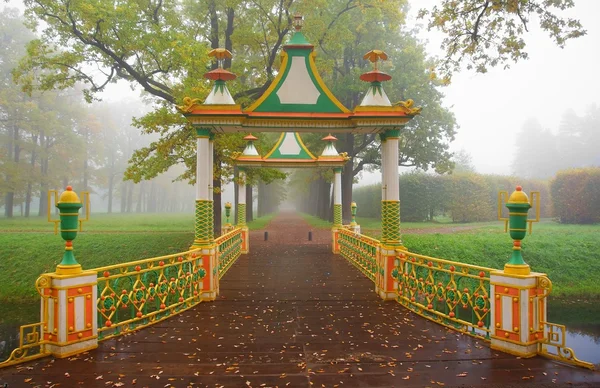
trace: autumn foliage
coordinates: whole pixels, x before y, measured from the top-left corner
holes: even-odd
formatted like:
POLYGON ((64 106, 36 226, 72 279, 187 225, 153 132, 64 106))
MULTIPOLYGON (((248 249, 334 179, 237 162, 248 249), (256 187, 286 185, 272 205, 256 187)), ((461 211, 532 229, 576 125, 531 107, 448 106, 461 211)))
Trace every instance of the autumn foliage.
POLYGON ((553 201, 553 209, 555 215, 561 223, 576 224, 588 224, 600 222, 600 167, 593 167, 589 168, 573 169, 558 172, 556 176, 552 181, 550 185, 553 201))

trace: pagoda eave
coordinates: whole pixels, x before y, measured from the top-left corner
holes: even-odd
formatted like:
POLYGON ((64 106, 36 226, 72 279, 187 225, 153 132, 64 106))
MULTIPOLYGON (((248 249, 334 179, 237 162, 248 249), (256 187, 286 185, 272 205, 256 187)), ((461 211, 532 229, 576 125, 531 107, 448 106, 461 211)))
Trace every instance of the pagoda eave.
POLYGON ((292 160, 288 159, 273 159, 251 160, 241 157, 234 160, 235 164, 240 167, 253 168, 259 167, 276 168, 296 168, 319 167, 329 168, 338 167, 342 167, 346 164, 347 160, 343 158, 327 159, 326 160, 320 159, 307 160, 303 159, 292 160))

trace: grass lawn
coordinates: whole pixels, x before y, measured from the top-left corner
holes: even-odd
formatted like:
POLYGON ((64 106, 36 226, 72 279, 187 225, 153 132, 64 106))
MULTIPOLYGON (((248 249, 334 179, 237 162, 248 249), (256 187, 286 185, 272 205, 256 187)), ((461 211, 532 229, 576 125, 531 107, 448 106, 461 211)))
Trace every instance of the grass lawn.
MULTIPOLYGON (((535 272, 546 273, 553 283, 553 297, 564 299, 567 298, 600 299, 600 284, 597 277, 600 272, 600 225, 562 225, 547 219, 533 226, 533 234, 526 237, 523 241, 523 257, 535 272)), ((512 241, 509 235, 505 233, 501 222, 492 222, 461 224, 435 223, 414 223, 406 222, 401 224, 404 244, 413 252, 429 256, 493 268, 502 269, 512 253, 512 241), (470 229, 449 233, 435 233, 435 228, 446 228, 465 227, 470 229), (410 233, 418 229, 419 233, 410 233), (430 229, 424 233, 422 229, 430 229)), ((369 218, 357 218, 357 223, 361 225, 363 233, 375 238, 380 238, 381 220, 369 218)), ((314 227, 329 228, 332 224, 304 213, 303 218, 314 227)))
MULTIPOLYGON (((74 249, 75 257, 85 270, 112 264, 171 254, 187 250, 193 242, 194 216, 189 214, 92 214, 90 221, 84 224, 84 230, 74 241, 74 249)), ((62 258, 64 242, 59 235, 53 235, 52 226, 45 218, 35 217, 30 219, 20 218, 10 219, 0 218, 0 301, 4 302, 30 300, 37 300, 38 295, 34 287, 35 281, 40 274, 53 271, 62 258)), ((274 215, 267 215, 249 223, 249 229, 261 229, 274 215)))

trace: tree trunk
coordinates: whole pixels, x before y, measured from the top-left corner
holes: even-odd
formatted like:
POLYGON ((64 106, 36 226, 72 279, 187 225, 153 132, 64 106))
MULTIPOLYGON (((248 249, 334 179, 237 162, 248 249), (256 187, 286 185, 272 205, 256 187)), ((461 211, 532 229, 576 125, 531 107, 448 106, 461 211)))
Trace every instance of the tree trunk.
POLYGON ((145 181, 143 181, 138 184, 139 188, 138 199, 136 205, 136 213, 141 213, 143 210, 143 203, 144 187, 145 181))
POLYGON ((114 174, 110 173, 109 175, 108 184, 108 196, 107 213, 110 214, 112 213, 113 198, 114 184, 114 174))
POLYGON ((261 217, 264 216, 265 210, 264 212, 266 191, 266 186, 263 182, 259 182, 257 187, 258 191, 258 195, 257 202, 258 200, 257 213, 257 217, 261 217))
POLYGON ((132 213, 133 195, 134 186, 133 182, 129 181, 126 183, 128 187, 127 190, 126 209, 127 214, 128 213, 132 213))
POLYGON ((45 152, 41 155, 40 160, 40 201, 38 211, 38 216, 45 216, 48 211, 47 203, 48 187, 48 159, 49 139, 43 135, 45 135, 43 131, 40 131, 40 146, 44 148, 45 152))
POLYGON ((121 214, 126 212, 126 207, 128 187, 128 182, 126 181, 121 181, 121 189, 120 206, 120 210, 121 214))
POLYGON ((234 197, 233 220, 233 224, 236 225, 238 224, 238 211, 237 211, 239 204, 239 187, 238 189, 239 170, 237 166, 234 166, 234 177, 233 181, 234 185, 234 197))
POLYGON ((249 222, 253 221, 253 189, 252 185, 247 184, 246 187, 246 221, 249 222))
MULTIPOLYGON (((354 174, 353 157, 351 157, 345 165, 342 174, 342 218, 344 224, 348 224, 351 220, 352 187, 353 183, 354 174)), ((343 138, 345 139, 342 143, 343 152, 347 152, 349 156, 354 156, 354 134, 348 133, 343 138)))

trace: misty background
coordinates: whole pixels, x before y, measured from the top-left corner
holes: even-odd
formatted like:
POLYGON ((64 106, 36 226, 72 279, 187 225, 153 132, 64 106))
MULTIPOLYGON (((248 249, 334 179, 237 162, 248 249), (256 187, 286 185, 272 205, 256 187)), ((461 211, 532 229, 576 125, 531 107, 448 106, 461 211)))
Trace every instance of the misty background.
MULTIPOLYGON (((512 175, 530 179, 550 179, 561 169, 600 165, 600 78, 594 74, 600 62, 600 2, 593 0, 577 0, 575 7, 565 14, 579 19, 587 31, 585 36, 569 41, 564 49, 559 48, 545 33, 533 27, 526 37, 529 58, 506 68, 492 68, 485 74, 463 71, 454 75, 450 85, 442 88, 444 105, 454 113, 459 127, 451 146, 458 169, 485 174, 512 175)), ((143 134, 132 123, 132 119, 152 110, 153 106, 145 102, 138 89, 120 81, 109 85, 101 96, 103 102, 85 103, 77 87, 68 91, 45 93, 48 107, 57 101, 68 101, 62 113, 52 118, 44 116, 43 112, 21 111, 23 124, 35 119, 50 126, 46 134, 47 150, 59 156, 53 159, 64 172, 64 186, 47 188, 63 189, 67 182, 75 188, 89 186, 92 190, 92 208, 94 212, 193 212, 194 188, 186 182, 172 181, 181 174, 181 168, 175 168, 155 179, 138 183, 122 180, 133 150, 151 144, 157 138, 143 134), (59 120, 68 120, 72 129, 60 128, 59 120), (74 171, 88 171, 82 177, 74 171)), ((444 56, 439 47, 442 38, 438 33, 426 31, 423 21, 416 18, 417 9, 435 4, 435 0, 426 0, 412 6, 407 25, 419 30, 418 35, 432 56, 444 56)), ((37 192, 27 189, 13 198, 13 215, 29 215, 45 214, 43 188, 37 192)), ((25 36, 23 42, 16 42, 12 52, 2 51, 2 87, 6 93, 12 88, 7 58, 17 59, 24 54, 25 36)), ((381 181, 379 169, 361 171, 354 187, 375 184, 381 181)), ((227 183, 223 188, 223 202, 234 202, 233 183, 227 183)), ((14 143, 2 148, 1 160, 14 157, 14 143)), ((2 133, 2 144, 6 146, 10 142, 5 127, 2 133)), ((19 2, 11 1, 4 7, 24 9, 19 2)), ((18 174, 0 166, 4 175, 18 174)), ((27 166, 27 160, 22 160, 21 171, 27 166)), ((28 148, 25 144, 21 151, 25 156, 28 148)), ((2 192, 4 212, 7 201, 2 192)), ((400 167, 401 173, 413 170, 400 167)), ((22 107, 27 107, 27 101, 21 101, 22 107)))

